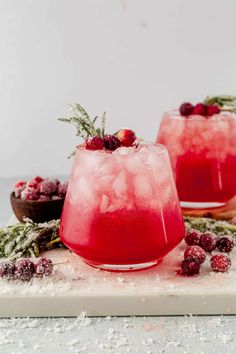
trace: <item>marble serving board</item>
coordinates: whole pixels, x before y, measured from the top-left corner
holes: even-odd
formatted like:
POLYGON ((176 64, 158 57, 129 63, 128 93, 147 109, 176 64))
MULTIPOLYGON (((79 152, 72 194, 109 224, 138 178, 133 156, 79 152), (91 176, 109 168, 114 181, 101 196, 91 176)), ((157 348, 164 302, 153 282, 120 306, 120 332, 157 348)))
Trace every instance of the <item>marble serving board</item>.
POLYGON ((232 255, 232 267, 229 273, 214 273, 210 271, 209 260, 202 266, 201 274, 193 277, 185 277, 177 274, 179 269, 185 247, 184 242, 173 251, 156 267, 146 270, 135 272, 122 273, 102 271, 91 267, 83 263, 78 256, 74 255, 68 250, 59 249, 46 252, 45 256, 50 257, 54 263, 63 263, 55 267, 55 272, 51 277, 43 279, 34 279, 28 283, 19 283, 0 280, 0 317, 17 316, 43 317, 48 316, 78 316, 83 311, 89 316, 166 315, 211 314, 236 314, 236 250, 232 255))

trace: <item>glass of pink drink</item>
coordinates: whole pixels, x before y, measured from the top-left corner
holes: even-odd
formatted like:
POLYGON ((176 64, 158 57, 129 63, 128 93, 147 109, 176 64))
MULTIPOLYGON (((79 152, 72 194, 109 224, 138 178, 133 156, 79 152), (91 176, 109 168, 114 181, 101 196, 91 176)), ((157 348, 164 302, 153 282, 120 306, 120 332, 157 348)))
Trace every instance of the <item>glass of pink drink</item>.
POLYGON ((61 220, 60 235, 63 242, 74 252, 90 265, 109 270, 135 270, 150 267, 156 264, 184 238, 184 226, 167 150, 161 145, 141 143, 138 147, 121 147, 112 152, 103 150, 92 151, 80 146, 77 150, 70 179, 61 220))
POLYGON ((223 205, 236 194, 236 121, 234 113, 223 112, 207 117, 200 115, 193 114, 187 117, 183 116, 177 111, 172 111, 164 114, 156 141, 167 146, 170 155, 178 192, 182 207, 197 208, 202 208, 215 207, 223 205))

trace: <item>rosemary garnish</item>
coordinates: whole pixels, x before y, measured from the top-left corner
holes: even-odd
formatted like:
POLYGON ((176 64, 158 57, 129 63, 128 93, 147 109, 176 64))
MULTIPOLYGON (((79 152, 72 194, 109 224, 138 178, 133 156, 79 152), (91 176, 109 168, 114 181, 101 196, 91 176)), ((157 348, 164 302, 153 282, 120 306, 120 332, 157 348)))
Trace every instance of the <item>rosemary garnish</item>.
MULTIPOLYGON (((73 114, 71 117, 65 118, 59 118, 59 122, 60 121, 74 125, 76 129, 76 135, 83 138, 85 140, 89 138, 94 136, 103 137, 105 134, 105 128, 106 112, 104 112, 100 119, 101 123, 99 128, 94 125, 99 117, 97 116, 93 119, 91 119, 89 115, 86 111, 80 104, 76 103, 76 104, 70 106, 70 108, 73 114)), ((75 153, 75 151, 68 157, 68 158, 72 157, 75 153)))
POLYGON ((226 95, 223 95, 219 96, 207 96, 204 101, 205 104, 208 105, 213 105, 215 104, 219 106, 222 112, 223 111, 227 111, 236 113, 236 96, 226 95))
POLYGON ((234 237, 236 240, 236 225, 226 221, 211 219, 212 218, 198 217, 191 217, 185 216, 184 218, 186 230, 188 231, 192 229, 194 229, 198 230, 202 232, 210 231, 218 235, 228 235, 234 237))
POLYGON ((40 252, 54 248, 59 247, 62 245, 58 236, 59 220, 55 220, 45 223, 37 224, 26 218, 24 223, 20 223, 2 228, 0 228, 0 257, 6 257, 13 260, 19 258, 23 257, 27 257, 31 258, 38 257, 40 252))

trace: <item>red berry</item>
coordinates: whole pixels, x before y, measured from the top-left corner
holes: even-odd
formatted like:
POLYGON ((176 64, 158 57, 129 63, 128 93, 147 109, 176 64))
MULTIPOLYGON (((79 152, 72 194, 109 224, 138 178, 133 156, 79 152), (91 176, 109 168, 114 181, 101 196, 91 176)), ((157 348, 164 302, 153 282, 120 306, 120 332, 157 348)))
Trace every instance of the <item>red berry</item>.
POLYGON ((40 183, 40 193, 44 194, 45 195, 51 195, 56 192, 57 188, 57 182, 56 184, 55 180, 45 179, 40 183))
POLYGON ((220 107, 217 105, 211 105, 207 106, 207 115, 210 116, 214 115, 215 114, 219 114, 220 112, 220 107))
POLYGON ((191 275, 198 274, 200 269, 200 264, 198 260, 192 257, 189 257, 184 260, 183 260, 181 264, 182 274, 187 275, 191 275))
POLYGON ((122 146, 128 147, 132 146, 136 139, 136 135, 135 134, 132 130, 128 129, 121 129, 116 135, 120 141, 122 146))
POLYGON ((37 191, 33 188, 30 188, 28 187, 24 189, 21 193, 21 199, 26 200, 37 200, 39 196, 38 195, 37 191))
POLYGON ((20 180, 21 181, 17 181, 14 186, 14 188, 22 187, 26 185, 26 181, 20 180))
POLYGON ((221 254, 217 254, 212 257, 211 258, 210 263, 211 261, 211 267, 213 271, 218 272, 224 272, 228 271, 231 266, 231 262, 230 258, 226 255, 221 254))
POLYGON ((200 241, 200 239, 201 233, 197 230, 196 230, 193 229, 188 232, 187 233, 185 237, 185 242, 189 245, 198 245, 200 241))
POLYGON ((119 139, 114 135, 105 135, 103 139, 105 148, 108 150, 114 151, 115 150, 121 146, 121 143, 119 139))
POLYGON ((22 259, 18 259, 15 263, 15 270, 14 275, 16 280, 17 279, 23 281, 29 281, 32 277, 35 271, 33 262, 30 259, 26 258, 20 258, 22 259))
POLYGON ((43 180, 43 178, 39 176, 36 176, 33 180, 38 183, 41 183, 43 180))
POLYGON ((20 198, 21 196, 22 191, 25 189, 26 185, 26 181, 19 181, 15 183, 14 188, 14 194, 16 198, 20 198))
POLYGON ((234 242, 232 238, 228 236, 222 236, 217 240, 216 247, 217 247, 219 251, 229 253, 227 252, 231 252, 234 247, 234 242))
POLYGON ((206 254, 204 250, 200 247, 196 245, 194 246, 190 246, 185 250, 184 254, 184 258, 187 259, 189 257, 191 257, 195 259, 200 263, 202 264, 206 259, 206 254))
POLYGON ((198 115, 207 116, 207 106, 203 103, 199 103, 195 105, 193 111, 193 113, 191 114, 198 115))
POLYGON ((28 184, 26 185, 28 188, 32 188, 36 190, 38 190, 39 186, 39 184, 34 180, 32 180, 26 183, 28 184))
POLYGON ((53 264, 51 260, 52 259, 50 259, 43 257, 37 260, 34 265, 35 269, 35 272, 37 276, 42 277, 50 276, 52 274, 53 270, 53 264))
POLYGON ((91 150, 100 150, 104 149, 104 143, 102 138, 100 137, 95 136, 93 137, 92 137, 86 140, 86 149, 91 150))
POLYGON ((62 182, 64 183, 60 183, 58 186, 58 187, 57 191, 58 195, 59 196, 64 198, 66 194, 68 186, 68 182, 62 182))
POLYGON ((208 232, 204 233, 203 233, 200 238, 200 242, 199 244, 201 248, 207 252, 211 252, 212 251, 216 248, 217 236, 215 234, 208 232))
POLYGON ((14 263, 10 261, 5 261, 0 263, 0 278, 4 278, 9 280, 9 279, 13 278, 15 267, 14 263))
POLYGON ((192 114, 194 106, 190 103, 187 102, 182 104, 181 105, 179 109, 181 115, 184 116, 188 116, 192 114))

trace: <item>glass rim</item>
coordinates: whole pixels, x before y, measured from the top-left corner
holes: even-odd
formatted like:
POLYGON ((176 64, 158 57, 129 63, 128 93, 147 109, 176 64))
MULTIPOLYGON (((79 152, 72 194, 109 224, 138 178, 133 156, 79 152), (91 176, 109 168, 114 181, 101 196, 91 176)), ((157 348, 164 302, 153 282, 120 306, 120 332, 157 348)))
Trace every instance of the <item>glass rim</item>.
POLYGON ((236 120, 236 115, 234 112, 224 111, 221 112, 217 114, 215 114, 207 118, 203 116, 199 115, 191 115, 187 116, 187 117, 180 114, 178 109, 174 109, 166 111, 165 111, 162 116, 163 118, 167 117, 173 119, 180 119, 190 121, 203 121, 203 118, 205 118, 207 122, 217 123, 218 122, 222 121, 221 117, 223 116, 223 117, 228 119, 231 118, 232 120, 236 120))
MULTIPOLYGON (((131 156, 141 151, 137 148, 140 146, 144 146, 142 147, 148 146, 152 146, 158 148, 156 149, 157 153, 162 154, 166 152, 167 150, 166 146, 162 144, 154 142, 143 140, 138 140, 138 145, 136 148, 138 150, 133 150, 126 154, 119 154, 120 158, 121 157, 131 156)), ((118 155, 113 153, 115 152, 115 151, 119 149, 119 148, 113 151, 102 149, 104 150, 91 150, 87 149, 82 145, 78 145, 76 149, 76 154, 79 152, 85 153, 91 155, 108 156, 115 157, 118 155)), ((130 147, 126 147, 127 149, 132 148, 136 149, 134 145, 130 147)), ((126 148, 123 146, 119 147, 122 148, 126 148)))

